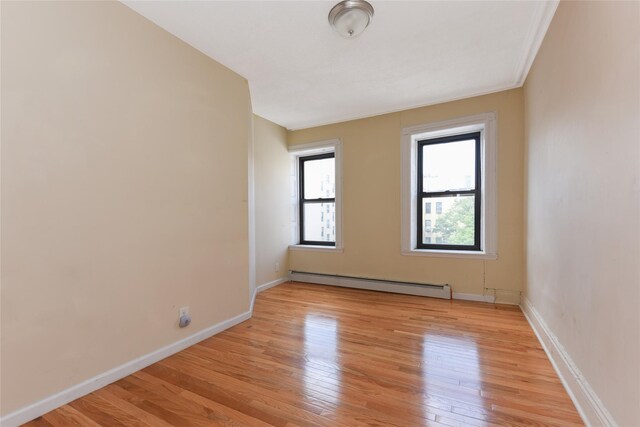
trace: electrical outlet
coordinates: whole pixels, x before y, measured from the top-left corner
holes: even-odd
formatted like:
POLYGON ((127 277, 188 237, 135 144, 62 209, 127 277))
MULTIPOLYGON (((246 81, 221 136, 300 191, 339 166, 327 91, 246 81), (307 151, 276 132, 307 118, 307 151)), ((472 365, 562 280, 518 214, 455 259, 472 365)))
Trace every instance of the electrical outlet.
POLYGON ((179 317, 181 317, 185 315, 189 315, 189 307, 187 306, 183 307, 181 307, 179 311, 179 317))
POLYGON ((275 272, 279 272, 280 270, 280 265, 279 263, 275 263, 275 272))

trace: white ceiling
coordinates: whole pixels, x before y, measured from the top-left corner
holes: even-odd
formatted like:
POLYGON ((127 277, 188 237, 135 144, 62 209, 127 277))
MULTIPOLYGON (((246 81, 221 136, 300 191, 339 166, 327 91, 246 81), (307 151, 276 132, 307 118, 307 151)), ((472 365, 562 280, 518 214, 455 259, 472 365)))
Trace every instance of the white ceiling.
POLYGON ((298 129, 448 101, 521 86, 557 6, 557 1, 370 1, 376 11, 372 23, 357 39, 343 39, 328 25, 327 14, 336 1, 125 1, 126 5, 214 59, 243 76, 249 81, 254 113, 290 129, 298 129))

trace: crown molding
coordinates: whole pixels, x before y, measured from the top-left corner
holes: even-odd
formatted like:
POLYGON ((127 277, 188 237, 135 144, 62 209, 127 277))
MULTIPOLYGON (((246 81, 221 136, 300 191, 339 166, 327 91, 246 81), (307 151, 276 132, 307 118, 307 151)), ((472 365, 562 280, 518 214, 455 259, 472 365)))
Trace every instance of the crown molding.
POLYGON ((522 49, 524 53, 514 73, 515 77, 514 82, 515 86, 519 87, 523 85, 540 47, 559 4, 559 0, 552 0, 550 1, 543 1, 536 3, 537 7, 531 22, 527 36, 522 49))

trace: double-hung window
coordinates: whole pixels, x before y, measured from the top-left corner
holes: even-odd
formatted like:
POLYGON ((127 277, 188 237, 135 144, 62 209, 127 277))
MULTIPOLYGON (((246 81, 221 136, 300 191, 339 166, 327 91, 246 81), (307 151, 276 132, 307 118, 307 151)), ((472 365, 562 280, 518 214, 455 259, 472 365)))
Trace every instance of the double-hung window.
POLYGON ((459 118, 440 122, 408 127, 402 129, 402 227, 401 248, 404 255, 460 257, 497 259, 497 149, 495 113, 484 113, 478 115, 459 118))
POLYGON ((326 153, 299 157, 299 210, 300 244, 306 245, 335 246, 336 227, 335 220, 335 153, 326 153))
POLYGON ((478 251, 481 249, 481 169, 481 132, 474 132, 465 134, 426 139, 417 141, 417 172, 416 176, 417 196, 417 249, 436 249, 478 251), (430 208, 431 204, 437 206, 434 213, 430 208), (435 237, 437 243, 431 243, 435 237))
POLYGON ((291 200, 292 204, 291 241, 290 248, 294 250, 337 251, 342 251, 341 214, 341 142, 337 139, 290 146, 289 150, 291 155, 291 200))

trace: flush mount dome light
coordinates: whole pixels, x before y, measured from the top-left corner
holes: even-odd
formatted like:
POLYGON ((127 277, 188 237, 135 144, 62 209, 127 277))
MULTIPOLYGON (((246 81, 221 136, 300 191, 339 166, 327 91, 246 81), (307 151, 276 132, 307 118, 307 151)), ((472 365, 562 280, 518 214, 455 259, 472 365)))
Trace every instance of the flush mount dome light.
POLYGON ((329 13, 328 19, 331 26, 342 36, 346 38, 354 38, 364 31, 370 23, 374 13, 374 9, 367 1, 361 0, 345 0, 335 5, 329 13))

